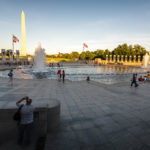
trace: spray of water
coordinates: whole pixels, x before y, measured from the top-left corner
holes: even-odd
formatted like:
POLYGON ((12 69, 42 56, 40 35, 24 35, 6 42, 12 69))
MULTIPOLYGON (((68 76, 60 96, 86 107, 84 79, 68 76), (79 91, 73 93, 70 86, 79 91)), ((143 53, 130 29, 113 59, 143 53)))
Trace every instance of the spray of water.
POLYGON ((41 48, 41 43, 39 42, 38 46, 35 50, 34 62, 34 66, 33 67, 34 71, 41 72, 43 72, 44 71, 46 66, 45 61, 45 57, 46 59, 45 54, 45 50, 41 48))
POLYGON ((149 56, 146 52, 146 55, 143 57, 142 68, 147 68, 149 63, 149 56))

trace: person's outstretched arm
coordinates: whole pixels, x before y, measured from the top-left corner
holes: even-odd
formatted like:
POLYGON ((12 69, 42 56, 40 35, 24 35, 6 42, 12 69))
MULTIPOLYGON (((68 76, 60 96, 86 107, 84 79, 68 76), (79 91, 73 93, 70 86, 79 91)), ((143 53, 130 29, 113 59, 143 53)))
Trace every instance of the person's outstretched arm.
POLYGON ((24 100, 28 98, 27 96, 26 96, 22 98, 17 101, 16 104, 18 107, 18 104, 22 102, 24 100))

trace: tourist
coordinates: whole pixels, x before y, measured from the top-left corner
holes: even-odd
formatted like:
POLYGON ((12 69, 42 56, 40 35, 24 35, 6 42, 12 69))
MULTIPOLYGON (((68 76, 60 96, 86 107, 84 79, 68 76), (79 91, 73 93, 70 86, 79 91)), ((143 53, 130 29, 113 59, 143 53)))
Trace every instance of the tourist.
POLYGON ((10 82, 12 86, 13 84, 13 70, 11 69, 8 74, 9 78, 9 82, 10 82))
POLYGON ((144 80, 146 81, 147 80, 147 76, 144 76, 144 80))
POLYGON ((58 78, 58 81, 60 81, 60 76, 61 70, 58 70, 57 74, 58 78))
POLYGON ((60 81, 61 79, 61 75, 62 77, 61 71, 60 69, 60 81))
POLYGON ((20 144, 29 145, 30 143, 31 133, 33 125, 33 116, 34 108, 32 104, 31 106, 32 100, 33 99, 28 99, 30 98, 26 96, 22 98, 16 102, 16 105, 19 107, 23 106, 22 107, 20 111, 21 115, 21 119, 19 125, 19 131, 18 144, 20 144), (24 105, 20 103, 24 101, 25 99, 26 103, 25 105, 24 105))
POLYGON ((64 83, 65 77, 65 72, 64 69, 62 73, 63 81, 64 83))
POLYGON ((138 80, 140 81, 144 81, 144 79, 141 75, 140 78, 138 80))
POLYGON ((136 81, 137 77, 137 74, 133 74, 132 82, 131 83, 131 88, 134 83, 136 88, 138 85, 136 81))
POLYGON ((148 70, 147 75, 147 80, 150 80, 150 72, 148 70))
POLYGON ((90 81, 90 77, 88 75, 86 80, 89 81, 90 81))

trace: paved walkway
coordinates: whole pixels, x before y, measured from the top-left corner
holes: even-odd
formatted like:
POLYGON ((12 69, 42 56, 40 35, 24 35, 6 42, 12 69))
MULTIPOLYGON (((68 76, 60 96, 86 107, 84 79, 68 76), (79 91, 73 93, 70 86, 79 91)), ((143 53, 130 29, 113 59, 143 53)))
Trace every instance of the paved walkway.
MULTIPOLYGON (((111 85, 106 86, 101 84, 93 83, 88 83, 84 81, 80 82, 71 82, 67 81, 66 83, 59 82, 55 80, 15 80, 13 88, 7 83, 7 79, 0 79, 0 100, 7 101, 11 100, 15 102, 16 100, 25 95, 28 95, 32 97, 34 102, 34 97, 45 98, 51 98, 58 99, 61 103, 61 124, 59 129, 57 129, 50 134, 48 134, 45 146, 45 150, 113 150, 149 150, 150 148, 150 99, 150 83, 141 84, 138 88, 130 87, 129 84, 111 85)), ((8 146, 5 144, 0 146, 0 150, 8 150, 4 147, 8 146)), ((13 141, 10 148, 15 147, 15 143, 13 141)))

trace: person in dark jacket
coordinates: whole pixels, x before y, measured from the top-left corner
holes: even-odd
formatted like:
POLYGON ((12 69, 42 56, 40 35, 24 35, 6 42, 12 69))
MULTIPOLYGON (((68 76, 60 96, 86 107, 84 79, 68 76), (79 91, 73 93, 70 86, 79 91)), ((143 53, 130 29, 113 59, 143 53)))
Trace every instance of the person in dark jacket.
POLYGON ((137 74, 133 74, 132 82, 131 83, 131 88, 134 83, 136 88, 138 85, 136 81, 137 79, 137 74))
POLYGON ((63 81, 64 83, 65 77, 65 72, 64 69, 62 73, 63 81))
POLYGON ((10 82, 12 86, 13 84, 13 70, 11 69, 8 74, 9 78, 9 82, 10 82))

